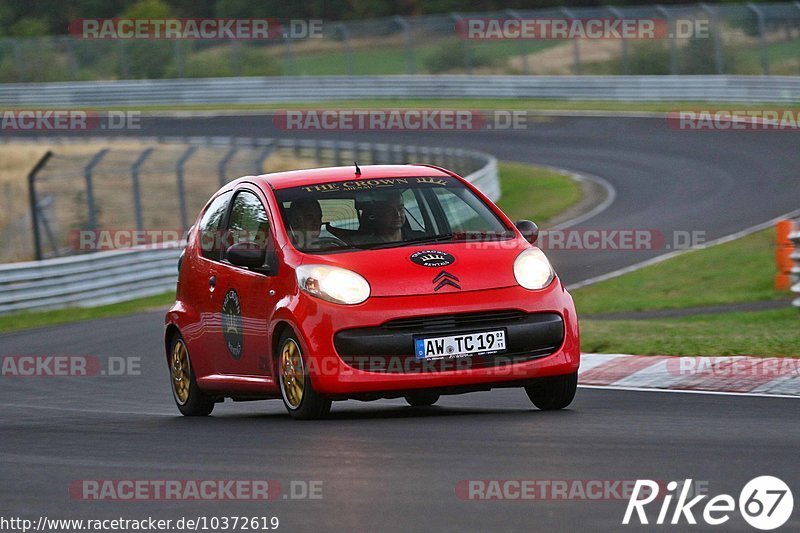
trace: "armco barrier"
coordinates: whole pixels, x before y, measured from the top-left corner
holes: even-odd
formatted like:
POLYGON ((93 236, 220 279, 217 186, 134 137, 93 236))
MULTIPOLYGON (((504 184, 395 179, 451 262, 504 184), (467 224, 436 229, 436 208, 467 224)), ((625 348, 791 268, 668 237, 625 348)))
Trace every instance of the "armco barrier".
MULTIPOLYGON (((0 315, 18 312, 62 308, 72 306, 86 307, 119 302, 162 293, 174 289, 177 277, 177 261, 182 248, 177 242, 163 247, 99 252, 30 262, 0 265, 0 315)), ((355 157, 361 164, 380 163, 428 162, 451 168, 462 174, 494 201, 500 198, 497 160, 488 154, 467 150, 368 143, 284 139, 277 142, 278 149, 290 150, 298 154, 309 153, 321 164, 349 164, 355 157)), ((182 140, 187 143, 225 143, 234 144, 243 140, 228 138, 193 138, 182 140)), ((270 144, 269 139, 257 139, 259 144, 270 144)))
POLYGON ((0 107, 22 108, 36 106, 59 107, 218 104, 249 104, 291 102, 312 102, 357 99, 434 99, 465 98, 648 101, 687 101, 791 103, 800 100, 800 77, 780 76, 538 76, 399 75, 391 76, 254 77, 142 80, 9 84, 0 85, 0 107))
POLYGON ((162 293, 175 286, 177 275, 176 266, 180 251, 178 243, 171 246, 158 249, 146 249, 119 251, 110 251, 31 262, 0 265, 0 314, 75 306, 86 307, 118 302, 162 293))

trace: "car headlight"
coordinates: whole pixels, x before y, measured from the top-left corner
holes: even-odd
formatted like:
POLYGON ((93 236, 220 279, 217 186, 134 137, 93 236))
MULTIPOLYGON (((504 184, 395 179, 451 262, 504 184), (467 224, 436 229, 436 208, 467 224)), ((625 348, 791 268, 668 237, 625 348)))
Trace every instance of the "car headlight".
POLYGON ((297 281, 300 289, 314 296, 334 303, 345 304, 358 304, 363 302, 370 296, 370 287, 367 281, 359 274, 342 268, 326 265, 301 265, 296 270, 297 281))
POLYGON ((522 287, 532 290, 537 290, 545 288, 552 282, 555 277, 553 269, 545 255, 539 248, 529 248, 518 255, 514 263, 514 274, 517 281, 522 287))

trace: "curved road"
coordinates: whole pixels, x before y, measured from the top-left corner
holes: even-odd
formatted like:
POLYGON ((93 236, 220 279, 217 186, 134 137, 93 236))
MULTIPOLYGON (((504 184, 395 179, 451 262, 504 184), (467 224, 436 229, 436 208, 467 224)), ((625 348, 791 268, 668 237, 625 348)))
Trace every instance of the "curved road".
MULTIPOLYGON (((550 414, 534 410, 521 390, 504 390, 443 398, 436 408, 414 410, 397 401, 335 403, 330 421, 301 423, 290 420, 279 402, 223 403, 210 419, 181 419, 172 405, 162 353, 160 311, 0 336, 0 355, 85 355, 141 358, 141 375, 70 378, 1 378, 0 451, 0 517, 170 518, 223 515, 278 516, 286 531, 367 530, 409 531, 574 530, 581 528, 618 531, 627 502, 613 498, 602 501, 464 501, 455 492, 460 480, 515 479, 542 480, 700 480, 711 494, 737 494, 750 478, 770 474, 784 478, 800 499, 800 473, 796 458, 800 432, 800 411, 791 399, 581 389, 571 409, 550 414), (67 490, 73 481, 90 479, 229 479, 275 479, 282 487, 281 497, 272 502, 93 502, 73 499, 67 490), (294 501, 282 498, 293 481, 323 481, 322 499, 294 501)), ((705 231, 708 240, 730 234, 800 207, 800 152, 796 136, 789 133, 691 133, 670 131, 662 119, 570 118, 537 122, 527 131, 454 133, 337 134, 337 138, 384 140, 398 143, 463 146, 485 150, 501 158, 552 165, 601 176, 614 185, 618 198, 608 209, 581 227, 705 231)), ((142 135, 224 135, 268 137, 277 135, 268 116, 145 119, 142 135)), ((561 276, 570 284, 664 253, 664 249, 639 252, 574 252, 553 254, 561 276)), ((736 512, 723 530, 751 530, 736 512)), ((797 510, 789 527, 800 528, 797 510)), ((685 524, 664 529, 686 531, 685 524)))

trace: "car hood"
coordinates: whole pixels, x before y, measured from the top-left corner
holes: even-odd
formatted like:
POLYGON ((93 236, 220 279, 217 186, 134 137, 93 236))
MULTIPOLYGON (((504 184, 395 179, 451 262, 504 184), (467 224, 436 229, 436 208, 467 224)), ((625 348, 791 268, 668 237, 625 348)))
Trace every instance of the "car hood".
POLYGON ((303 264, 325 264, 337 266, 356 272, 365 278, 370 285, 372 297, 444 294, 517 286, 513 271, 513 264, 518 253, 531 246, 520 238, 505 241, 458 243, 437 243, 325 255, 306 255, 303 264))

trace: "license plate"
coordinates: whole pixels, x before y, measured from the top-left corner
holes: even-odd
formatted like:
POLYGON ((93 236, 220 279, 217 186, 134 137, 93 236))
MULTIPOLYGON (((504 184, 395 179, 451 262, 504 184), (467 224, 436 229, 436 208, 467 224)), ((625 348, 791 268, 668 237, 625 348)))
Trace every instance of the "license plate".
POLYGON ((505 329, 475 333, 469 333, 440 337, 425 337, 415 338, 415 354, 417 359, 426 359, 446 357, 481 356, 503 352, 506 348, 505 329))

